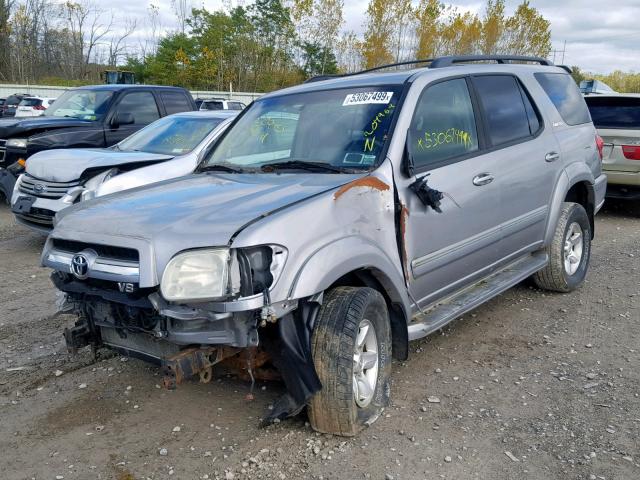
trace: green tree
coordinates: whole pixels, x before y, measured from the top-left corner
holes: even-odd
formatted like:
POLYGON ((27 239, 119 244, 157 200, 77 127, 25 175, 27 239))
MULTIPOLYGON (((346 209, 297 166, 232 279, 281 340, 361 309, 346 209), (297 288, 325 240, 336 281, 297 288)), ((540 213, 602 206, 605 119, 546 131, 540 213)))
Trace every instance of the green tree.
POLYGON ((493 54, 498 52, 500 47, 499 43, 503 35, 505 26, 505 19, 504 15, 505 7, 504 0, 488 0, 486 5, 485 14, 482 21, 481 34, 481 40, 480 51, 484 54, 493 54))
POLYGON ((391 50, 393 31, 394 33, 393 15, 386 0, 371 0, 367 9, 367 18, 365 26, 364 40, 362 46, 362 54, 365 68, 372 68, 381 65, 392 63, 394 60, 394 56, 391 50))
POLYGON ((158 49, 156 54, 148 60, 146 76, 150 82, 169 85, 177 85, 189 87, 193 86, 192 79, 192 61, 196 55, 196 43, 194 39, 185 34, 179 33, 175 33, 162 39, 159 43, 158 49))
POLYGON ((323 74, 334 74, 338 73, 337 61, 334 53, 328 48, 317 43, 312 43, 306 42, 302 45, 304 64, 302 69, 306 77, 310 77, 323 74))
POLYGON ((506 19, 503 37, 505 53, 524 55, 548 56, 551 50, 551 41, 550 22, 543 17, 536 9, 530 6, 529 1, 525 0, 517 8, 514 14, 506 19))

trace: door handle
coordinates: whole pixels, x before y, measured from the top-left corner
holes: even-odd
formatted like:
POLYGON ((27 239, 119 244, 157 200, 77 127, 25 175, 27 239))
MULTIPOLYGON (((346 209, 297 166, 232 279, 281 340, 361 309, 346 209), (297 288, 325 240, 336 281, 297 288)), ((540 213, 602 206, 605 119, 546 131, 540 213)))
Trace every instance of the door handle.
POLYGON ((486 185, 490 183, 494 180, 494 177, 489 173, 481 173, 483 174, 479 174, 473 178, 473 184, 477 186, 481 186, 486 185))
POLYGON ((548 162, 553 162, 559 159, 560 158, 560 154, 556 152, 550 152, 545 155, 545 161, 548 162))

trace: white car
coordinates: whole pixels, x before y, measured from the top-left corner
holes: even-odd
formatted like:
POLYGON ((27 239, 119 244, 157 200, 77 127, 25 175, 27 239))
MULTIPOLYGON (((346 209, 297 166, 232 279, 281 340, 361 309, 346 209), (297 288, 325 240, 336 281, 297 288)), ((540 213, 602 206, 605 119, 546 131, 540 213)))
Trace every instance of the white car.
POLYGON ((18 178, 14 188, 11 203, 13 212, 19 222, 35 230, 47 233, 52 229, 55 214, 65 208, 84 200, 190 174, 195 170, 205 149, 215 141, 237 115, 237 111, 196 112, 192 111, 179 113, 159 119, 110 148, 102 149, 59 149, 36 153, 27 160, 25 173, 18 178))
POLYGON ((195 100, 197 106, 199 110, 203 111, 212 110, 235 110, 240 111, 247 107, 244 103, 236 100, 228 100, 217 98, 213 98, 203 99, 199 98, 195 100))
POLYGON ((20 102, 16 110, 15 117, 35 117, 43 115, 46 109, 54 102, 55 98, 35 97, 25 97, 20 102))

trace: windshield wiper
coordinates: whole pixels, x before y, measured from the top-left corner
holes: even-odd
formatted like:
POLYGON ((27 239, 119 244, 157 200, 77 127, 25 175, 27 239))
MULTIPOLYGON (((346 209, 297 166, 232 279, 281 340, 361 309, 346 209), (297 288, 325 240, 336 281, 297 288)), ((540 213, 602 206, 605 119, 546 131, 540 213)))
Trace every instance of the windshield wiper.
POLYGON ((299 169, 311 171, 320 171, 340 173, 344 172, 344 169, 339 168, 323 162, 319 162, 299 160, 290 160, 288 161, 278 162, 265 164, 261 166, 261 170, 266 172, 284 169, 299 169))
POLYGON ((202 167, 198 170, 199 172, 214 171, 221 171, 231 173, 243 173, 243 169, 232 167, 228 165, 222 164, 210 164, 202 167))

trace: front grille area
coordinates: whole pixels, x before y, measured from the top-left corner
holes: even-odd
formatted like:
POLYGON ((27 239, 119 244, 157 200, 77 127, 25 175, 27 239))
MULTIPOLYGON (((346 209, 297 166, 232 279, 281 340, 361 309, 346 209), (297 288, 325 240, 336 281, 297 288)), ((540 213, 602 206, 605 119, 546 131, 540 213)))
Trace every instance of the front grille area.
POLYGON ((54 249, 61 251, 74 254, 86 249, 91 249, 95 251, 99 257, 119 260, 132 261, 139 261, 139 252, 134 249, 122 247, 109 246, 105 245, 88 243, 62 239, 54 238, 52 241, 54 249))
POLYGON ((61 199, 67 192, 71 188, 79 185, 79 181, 65 182, 53 182, 40 180, 27 174, 22 177, 19 188, 19 191, 26 194, 42 198, 51 199, 61 199))
POLYGON ((22 220, 36 224, 39 226, 44 226, 49 228, 53 227, 53 220, 56 212, 50 210, 32 207, 28 213, 17 214, 22 220))

